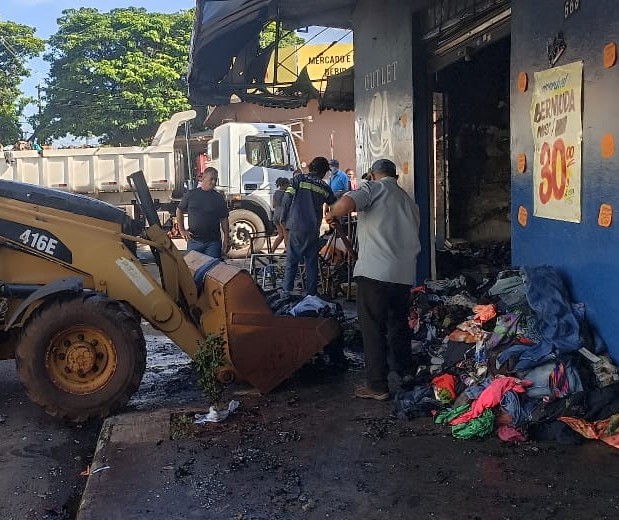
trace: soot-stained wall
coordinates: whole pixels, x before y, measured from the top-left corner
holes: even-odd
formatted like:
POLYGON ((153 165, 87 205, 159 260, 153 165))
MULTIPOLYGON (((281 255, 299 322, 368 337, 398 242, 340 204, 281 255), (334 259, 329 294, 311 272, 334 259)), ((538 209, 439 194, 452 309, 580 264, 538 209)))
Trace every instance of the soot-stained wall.
POLYGON ((403 0, 386 0, 380 3, 373 0, 360 0, 354 13, 355 47, 355 128, 357 173, 362 174, 367 172, 373 161, 379 158, 389 158, 396 163, 400 176, 400 184, 409 191, 413 191, 413 114, 412 63, 412 18, 410 2, 403 0))

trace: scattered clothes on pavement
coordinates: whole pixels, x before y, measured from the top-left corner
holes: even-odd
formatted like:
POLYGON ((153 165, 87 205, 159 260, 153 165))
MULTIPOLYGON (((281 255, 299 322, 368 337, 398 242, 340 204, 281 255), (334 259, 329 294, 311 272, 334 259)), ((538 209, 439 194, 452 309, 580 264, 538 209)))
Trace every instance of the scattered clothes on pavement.
POLYGON ((397 393, 394 400, 394 410, 396 415, 400 418, 406 418, 411 419, 419 417, 429 416, 434 411, 440 410, 442 407, 441 403, 435 398, 434 391, 428 386, 420 386, 413 389, 397 393))
POLYGON ((591 423, 579 418, 562 417, 557 420, 565 423, 576 432, 589 439, 598 439, 616 448, 619 448, 619 415, 614 415, 609 418, 591 423))
POLYGON ((435 422, 451 426, 453 437, 460 438, 484 437, 493 433, 506 442, 519 442, 525 440, 551 440, 564 444, 579 443, 584 437, 601 440, 619 449, 619 372, 607 352, 604 344, 587 323, 585 304, 571 301, 567 287, 558 272, 552 266, 526 267, 519 269, 507 269, 497 274, 495 280, 471 280, 463 275, 450 279, 430 281, 411 290, 409 322, 415 359, 418 366, 414 379, 416 385, 395 394, 394 411, 399 418, 413 419, 417 417, 435 415, 435 422))
POLYGON ((293 307, 289 312, 290 315, 300 317, 336 317, 341 311, 339 304, 325 301, 320 297, 316 295, 308 295, 293 307))
POLYGON ((334 318, 340 321, 344 321, 344 314, 340 303, 329 301, 317 295, 309 295, 304 297, 292 294, 286 294, 282 291, 278 290, 272 290, 265 293, 265 298, 267 303, 275 315, 282 316, 311 317, 315 317, 334 318))

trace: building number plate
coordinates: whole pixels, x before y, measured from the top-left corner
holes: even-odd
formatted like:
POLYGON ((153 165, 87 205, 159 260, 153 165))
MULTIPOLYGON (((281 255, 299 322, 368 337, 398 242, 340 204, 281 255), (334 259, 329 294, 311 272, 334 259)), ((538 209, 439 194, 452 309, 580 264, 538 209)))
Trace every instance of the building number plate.
POLYGON ((566 19, 579 10, 581 2, 581 0, 565 0, 564 5, 564 15, 565 19, 566 19))

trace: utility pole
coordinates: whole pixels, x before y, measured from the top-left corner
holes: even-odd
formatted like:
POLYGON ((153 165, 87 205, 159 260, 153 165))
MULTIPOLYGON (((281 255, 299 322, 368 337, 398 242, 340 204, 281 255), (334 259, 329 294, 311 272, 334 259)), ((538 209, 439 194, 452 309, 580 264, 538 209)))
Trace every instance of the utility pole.
POLYGON ((37 100, 38 108, 39 124, 42 114, 41 94, 42 86, 40 81, 37 85, 37 100))
POLYGON ((37 143, 39 138, 38 133, 41 126, 42 110, 42 98, 41 94, 42 88, 41 82, 38 82, 36 87, 37 89, 37 95, 38 115, 37 128, 33 128, 33 133, 37 143))

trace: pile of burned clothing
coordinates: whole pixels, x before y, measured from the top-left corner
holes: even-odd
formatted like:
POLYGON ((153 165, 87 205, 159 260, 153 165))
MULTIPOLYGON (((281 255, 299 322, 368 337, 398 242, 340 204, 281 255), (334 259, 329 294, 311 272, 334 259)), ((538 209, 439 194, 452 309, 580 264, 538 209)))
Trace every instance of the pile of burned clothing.
POLYGON ((265 293, 265 298, 267 303, 275 315, 282 316, 334 318, 340 321, 344 321, 344 313, 340 303, 328 301, 318 296, 314 295, 303 296, 291 294, 286 294, 280 290, 276 289, 265 293))
POLYGON ((605 345, 586 322, 584 304, 572 303, 563 280, 553 267, 541 266, 501 272, 493 285, 481 297, 472 296, 465 277, 429 282, 413 290, 409 321, 413 336, 412 346, 420 366, 412 388, 398 393, 395 398, 395 412, 400 417, 412 418, 432 414, 437 423, 449 425, 456 438, 484 437, 496 433, 502 440, 555 440, 566 443, 579 442, 583 437, 600 439, 619 448, 619 374, 607 353, 605 345))
POLYGON ((474 278, 489 276, 495 279, 500 271, 509 268, 511 260, 511 245, 509 241, 493 242, 477 242, 458 241, 452 240, 446 240, 444 249, 436 251, 437 270, 445 277, 456 277, 462 274, 474 278))

